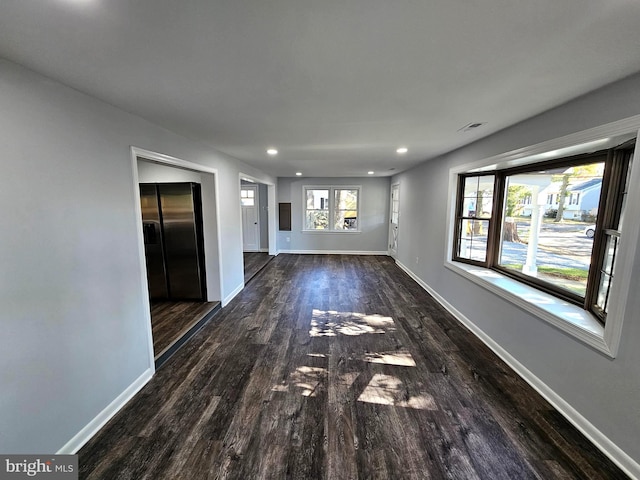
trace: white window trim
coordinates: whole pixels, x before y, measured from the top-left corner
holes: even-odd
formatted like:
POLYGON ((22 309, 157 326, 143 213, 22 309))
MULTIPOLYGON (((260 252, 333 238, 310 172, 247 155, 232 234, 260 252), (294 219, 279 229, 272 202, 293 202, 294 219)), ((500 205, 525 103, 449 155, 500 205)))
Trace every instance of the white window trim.
POLYGON ((338 185, 332 184, 330 185, 303 185, 302 190, 302 197, 303 201, 302 206, 302 233, 307 234, 357 234, 361 233, 361 201, 362 185, 338 185), (329 190, 329 225, 333 225, 334 214, 335 190, 349 189, 358 190, 357 207, 357 215, 358 213, 357 228, 354 230, 339 230, 330 228, 325 230, 311 229, 306 229, 306 191, 307 189, 329 190))
POLYGON ((467 164, 451 168, 449 176, 448 216, 446 245, 444 263, 445 267, 457 273, 579 340, 612 358, 617 356, 624 320, 632 313, 625 310, 630 296, 632 267, 640 245, 640 187, 640 141, 636 139, 636 146, 633 161, 623 229, 616 264, 616 274, 612 283, 606 326, 602 326, 591 313, 576 305, 571 304, 492 270, 453 261, 451 257, 454 243, 455 209, 459 174, 474 171, 480 172, 533 163, 547 159, 563 157, 578 153, 578 148, 600 143, 602 149, 608 147, 603 139, 634 133, 640 139, 640 114, 626 119, 467 164))

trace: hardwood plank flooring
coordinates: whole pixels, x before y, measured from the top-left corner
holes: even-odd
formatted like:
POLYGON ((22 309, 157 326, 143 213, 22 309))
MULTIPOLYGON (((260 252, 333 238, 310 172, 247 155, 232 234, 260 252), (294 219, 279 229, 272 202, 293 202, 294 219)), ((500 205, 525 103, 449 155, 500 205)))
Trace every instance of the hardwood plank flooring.
POLYGON ((244 266, 244 276, 245 284, 250 280, 265 266, 275 257, 265 252, 243 252, 244 266))
POLYGON ((627 477, 508 367, 385 256, 279 255, 257 274, 248 286, 159 370, 151 381, 79 453, 80 479, 534 479, 623 479, 627 477))
POLYGON ((154 355, 156 359, 169 349, 182 337, 199 322, 219 306, 220 302, 168 301, 154 302, 151 306, 151 315, 152 333, 154 349, 154 355))

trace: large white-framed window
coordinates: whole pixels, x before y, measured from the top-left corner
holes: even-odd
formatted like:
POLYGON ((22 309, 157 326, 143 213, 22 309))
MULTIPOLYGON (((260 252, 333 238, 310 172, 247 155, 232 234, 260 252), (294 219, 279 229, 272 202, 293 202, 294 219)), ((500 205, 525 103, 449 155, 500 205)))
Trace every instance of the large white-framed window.
POLYGON ((303 193, 304 214, 303 223, 303 231, 316 232, 360 232, 359 217, 359 203, 361 186, 303 186, 303 193))
MULTIPOLYGON (((571 295, 557 295, 558 289, 539 288, 536 282, 521 281, 535 275, 535 265, 517 265, 518 270, 524 269, 523 275, 513 275, 504 261, 505 235, 519 235, 516 225, 511 231, 505 227, 507 202, 511 211, 526 211, 530 216, 536 208, 541 217, 550 210, 557 209, 556 198, 570 210, 576 203, 572 204, 569 188, 553 194, 553 204, 549 205, 552 188, 531 188, 535 182, 536 167, 548 161, 607 151, 613 155, 615 147, 638 137, 640 126, 640 115, 624 120, 450 169, 448 208, 447 249, 445 253, 445 267, 461 275, 611 357, 616 356, 625 317, 631 314, 626 307, 630 292, 631 267, 640 243, 640 173, 637 144, 633 154, 628 158, 626 174, 617 176, 622 184, 615 194, 619 199, 607 202, 607 210, 600 210, 595 226, 597 247, 593 250, 599 272, 594 272, 594 295, 584 294, 585 304, 567 301, 571 295), (530 195, 534 189, 540 194, 529 206, 518 198, 530 195), (498 179, 491 189, 480 181, 492 175, 498 179), (485 203, 484 209, 470 209, 468 200, 474 200, 474 207, 481 201, 485 203), (606 311, 606 324, 597 313, 599 308, 606 311), (494 239, 484 246, 484 234, 494 239), (493 216, 488 222, 484 217, 488 216, 489 205, 493 216), (491 205, 484 199, 489 194, 493 195, 491 205), (521 177, 523 173, 529 176, 526 183, 521 177), (620 213, 625 219, 621 229, 620 213), (475 178, 477 189, 471 189, 475 178), (509 193, 509 180, 514 186, 509 193), (528 183, 524 190, 521 184, 528 183)), ((558 167, 563 171, 551 172, 561 187, 567 172, 562 163, 558 167)), ((584 205, 587 199, 585 178, 583 194, 573 201, 584 205)), ((603 198, 615 189, 605 186, 603 190, 603 198)), ((531 242, 522 242, 526 248, 533 249, 531 242)), ((585 236, 593 233, 586 228, 582 231, 585 236)), ((576 178, 576 192, 581 183, 576 178)))

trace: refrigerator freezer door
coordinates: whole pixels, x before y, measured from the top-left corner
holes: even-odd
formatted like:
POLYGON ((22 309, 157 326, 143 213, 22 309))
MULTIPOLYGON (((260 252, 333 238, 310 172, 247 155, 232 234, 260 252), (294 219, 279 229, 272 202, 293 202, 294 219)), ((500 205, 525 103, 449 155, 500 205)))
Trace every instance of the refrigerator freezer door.
POLYGON ((145 252, 149 293, 151 299, 164 299, 168 298, 168 291, 164 261, 161 231, 161 223, 156 185, 140 184, 140 192, 145 248, 145 252))

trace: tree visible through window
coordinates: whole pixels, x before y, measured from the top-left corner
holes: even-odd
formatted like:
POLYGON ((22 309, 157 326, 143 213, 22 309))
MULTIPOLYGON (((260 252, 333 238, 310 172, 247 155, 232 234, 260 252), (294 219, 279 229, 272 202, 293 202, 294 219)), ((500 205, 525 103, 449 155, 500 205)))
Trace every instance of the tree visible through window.
POLYGON ((318 231, 355 231, 359 229, 358 221, 359 199, 360 187, 332 187, 304 187, 305 207, 304 229, 318 231))
POLYGON ((463 194, 459 200, 457 226, 458 232, 456 254, 460 258, 481 262, 486 262, 487 256, 487 237, 491 221, 493 206, 493 195, 495 179, 494 175, 484 175, 482 176, 465 176, 461 177, 459 189, 463 194))
POLYGON ((305 215, 305 230, 327 230, 329 227, 329 189, 305 189, 306 204, 305 215))
POLYGON ((607 310, 610 285, 615 272, 615 262, 622 222, 633 141, 608 151, 478 174, 469 173, 460 175, 458 185, 453 260, 491 268, 592 311, 604 322, 607 310))
POLYGON ((530 277, 531 281, 545 282, 570 294, 577 294, 581 299, 585 297, 594 241, 583 233, 589 222, 584 220, 590 212, 598 212, 605 157, 601 157, 603 161, 586 163, 579 165, 554 167, 546 169, 504 175, 507 205, 512 204, 517 205, 511 212, 507 211, 503 221, 503 231, 508 223, 517 224, 517 239, 500 238, 497 265, 514 273, 530 277), (547 192, 553 192, 559 203, 552 208, 539 200, 547 198, 547 192), (520 198, 525 191, 533 198, 530 205, 523 205, 520 198), (581 203, 572 201, 580 193, 568 193, 572 191, 583 191, 585 197, 581 203))

